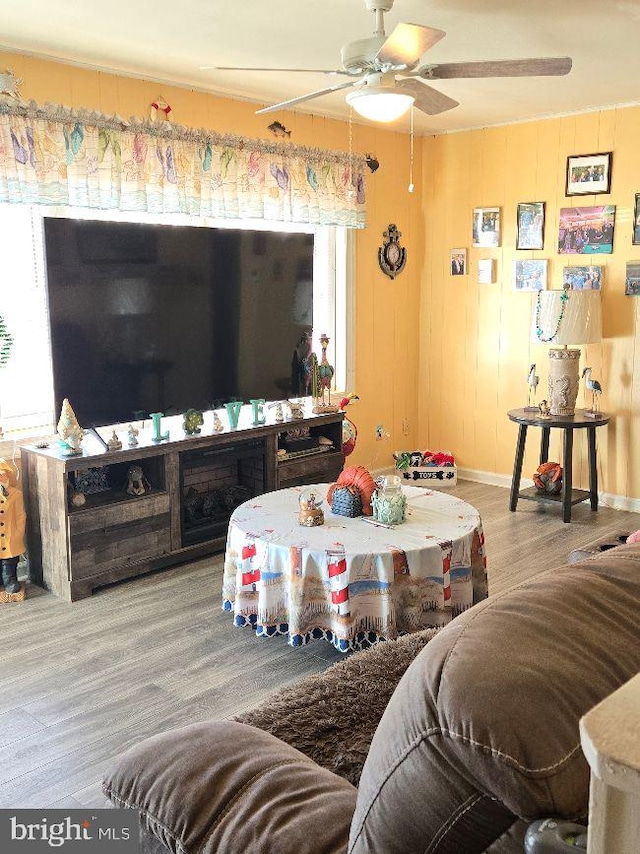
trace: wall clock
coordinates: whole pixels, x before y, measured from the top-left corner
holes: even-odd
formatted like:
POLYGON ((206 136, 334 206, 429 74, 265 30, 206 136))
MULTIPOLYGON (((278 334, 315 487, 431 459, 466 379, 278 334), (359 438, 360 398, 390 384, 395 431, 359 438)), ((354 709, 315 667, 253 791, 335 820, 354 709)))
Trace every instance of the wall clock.
POLYGON ((389 278, 394 279, 405 267, 407 256, 406 249, 400 245, 399 240, 401 234, 398 230, 395 224, 389 224, 387 230, 383 232, 384 241, 383 246, 378 248, 378 257, 380 268, 389 278))

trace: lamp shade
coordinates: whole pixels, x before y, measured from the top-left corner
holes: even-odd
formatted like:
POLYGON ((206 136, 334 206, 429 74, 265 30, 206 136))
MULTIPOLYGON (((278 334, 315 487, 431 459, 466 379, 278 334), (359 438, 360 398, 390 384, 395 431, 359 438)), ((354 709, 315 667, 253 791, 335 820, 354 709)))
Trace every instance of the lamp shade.
POLYGON ((532 340, 537 343, 548 343, 554 345, 576 345, 600 342, 602 333, 601 306, 600 290, 549 290, 538 292, 532 320, 532 340))
POLYGON ((401 117, 411 107, 415 100, 413 96, 403 92, 397 92, 384 87, 368 86, 365 88, 353 91, 346 95, 347 103, 363 117, 374 121, 385 122, 391 122, 401 117))
POLYGON ((551 348, 549 352, 549 400, 551 416, 573 416, 578 393, 580 349, 569 349, 568 345, 579 345, 599 342, 601 338, 601 299, 599 290, 554 290, 538 292, 532 320, 532 338, 535 342, 564 346, 551 348))

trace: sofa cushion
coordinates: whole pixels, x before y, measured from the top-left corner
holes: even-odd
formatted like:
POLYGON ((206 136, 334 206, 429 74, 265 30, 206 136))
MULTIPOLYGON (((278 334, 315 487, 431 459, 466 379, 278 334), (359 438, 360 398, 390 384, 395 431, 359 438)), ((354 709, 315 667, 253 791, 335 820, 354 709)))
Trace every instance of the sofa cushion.
POLYGON ((640 545, 624 545, 570 566, 551 570, 475 606, 437 634, 406 671, 378 726, 362 773, 350 841, 350 851, 420 852, 482 852, 508 824, 509 812, 529 821, 548 814, 584 821, 588 807, 589 768, 581 750, 578 723, 581 716, 640 670, 640 545))
POLYGON ((355 804, 356 791, 347 781, 318 766, 298 751, 265 732, 236 722, 220 721, 194 724, 148 738, 121 755, 115 765, 104 777, 103 791, 116 806, 139 809, 142 827, 147 829, 171 851, 204 854, 259 851, 276 854, 335 854, 346 851, 350 823, 355 804))

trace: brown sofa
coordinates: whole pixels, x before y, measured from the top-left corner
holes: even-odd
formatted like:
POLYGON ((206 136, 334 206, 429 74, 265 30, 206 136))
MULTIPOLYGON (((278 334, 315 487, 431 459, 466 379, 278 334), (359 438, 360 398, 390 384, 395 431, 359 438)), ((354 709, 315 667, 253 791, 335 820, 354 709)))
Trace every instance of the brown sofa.
MULTIPOLYGON (((213 721, 196 724, 147 739, 121 756, 105 777, 103 789, 115 806, 139 808, 145 850, 193 854, 263 852, 278 854, 379 854, 458 854, 522 852, 524 832, 528 822, 551 814, 584 823, 587 817, 589 769, 580 747, 578 722, 581 716, 640 670, 640 545, 624 545, 549 571, 474 606, 429 640, 399 680, 373 737, 357 788, 272 733, 235 721, 213 721)), ((305 708, 308 716, 321 722, 328 711, 313 704, 305 708)), ((279 733, 287 733, 287 720, 279 720, 279 733)))

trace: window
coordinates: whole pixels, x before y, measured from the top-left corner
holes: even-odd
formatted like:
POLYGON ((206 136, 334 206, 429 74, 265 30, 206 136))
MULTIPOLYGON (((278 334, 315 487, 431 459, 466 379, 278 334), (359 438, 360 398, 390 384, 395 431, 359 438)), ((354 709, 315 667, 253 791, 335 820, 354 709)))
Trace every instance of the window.
MULTIPOLYGON (((52 374, 42 216, 70 216, 76 218, 121 220, 194 225, 187 217, 146 217, 136 214, 128 217, 120 213, 80 210, 53 211, 40 206, 0 205, 0 232, 3 236, 3 250, 0 256, 0 313, 15 341, 8 363, 0 371, 0 424, 6 433, 17 431, 45 433, 54 430, 59 413, 54 412, 52 374)), ((330 338, 329 358, 335 368, 335 388, 344 389, 351 385, 347 371, 349 360, 347 330, 351 328, 349 311, 352 274, 352 238, 350 230, 342 228, 273 224, 257 221, 234 221, 221 222, 207 221, 203 225, 220 227, 300 231, 314 234, 313 308, 314 316, 314 350, 320 354, 319 336, 325 332, 330 338)))

